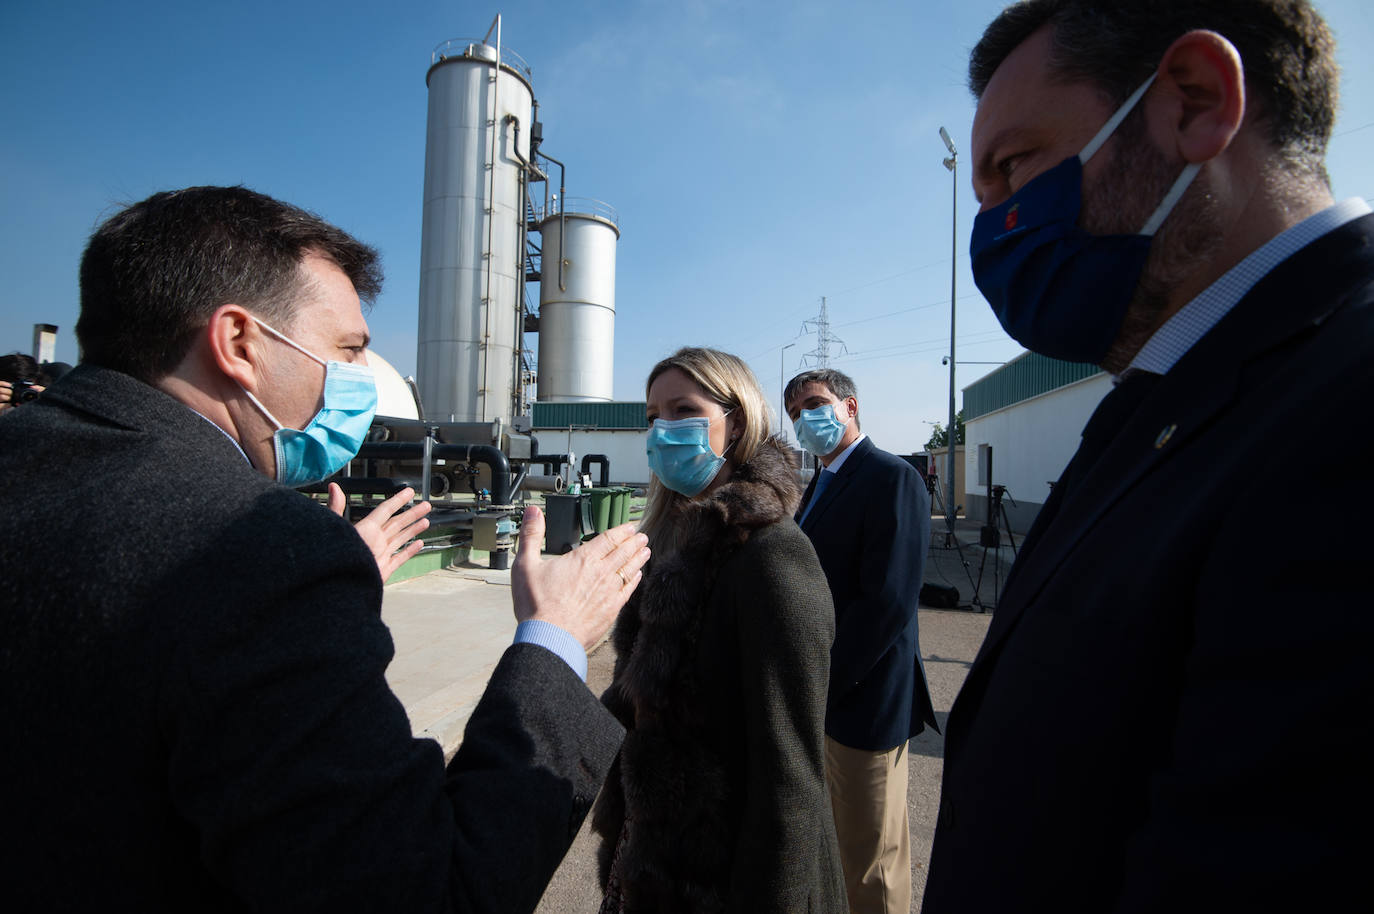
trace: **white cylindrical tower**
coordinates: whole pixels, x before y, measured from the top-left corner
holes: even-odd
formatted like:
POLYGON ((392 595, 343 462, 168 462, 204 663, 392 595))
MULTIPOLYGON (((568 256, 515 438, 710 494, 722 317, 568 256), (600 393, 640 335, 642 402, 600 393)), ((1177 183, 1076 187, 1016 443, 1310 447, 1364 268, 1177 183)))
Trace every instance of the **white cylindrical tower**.
POLYGON ((597 200, 569 198, 563 201, 565 211, 545 214, 539 225, 542 242, 537 397, 542 402, 596 402, 613 400, 613 376, 616 250, 619 234, 617 214, 611 207, 597 200))
POLYGON ((524 61, 507 49, 498 50, 480 41, 454 40, 435 49, 427 76, 428 107, 421 249, 417 377, 427 419, 459 421, 489 421, 513 416, 514 381, 520 344, 520 291, 523 278, 524 164, 528 159, 533 92, 524 61))

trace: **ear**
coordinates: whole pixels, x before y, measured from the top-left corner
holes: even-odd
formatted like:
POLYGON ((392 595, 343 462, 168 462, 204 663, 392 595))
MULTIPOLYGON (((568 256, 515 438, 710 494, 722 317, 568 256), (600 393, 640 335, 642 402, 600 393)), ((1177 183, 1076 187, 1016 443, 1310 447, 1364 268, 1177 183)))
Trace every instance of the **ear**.
POLYGON ((213 314, 204 332, 208 351, 215 364, 223 374, 249 390, 253 390, 257 385, 260 366, 260 350, 261 335, 251 314, 240 306, 233 304, 221 305, 213 314))
POLYGON ((1164 149, 1175 149, 1187 163, 1206 162, 1217 157, 1230 146, 1242 123, 1246 109, 1244 70, 1239 53, 1229 40, 1214 31, 1193 30, 1176 39, 1165 52, 1161 60, 1155 85, 1147 98, 1147 108, 1151 131, 1164 149))
POLYGON ((846 397, 844 401, 845 406, 851 420, 857 417, 858 409, 857 397, 846 397))

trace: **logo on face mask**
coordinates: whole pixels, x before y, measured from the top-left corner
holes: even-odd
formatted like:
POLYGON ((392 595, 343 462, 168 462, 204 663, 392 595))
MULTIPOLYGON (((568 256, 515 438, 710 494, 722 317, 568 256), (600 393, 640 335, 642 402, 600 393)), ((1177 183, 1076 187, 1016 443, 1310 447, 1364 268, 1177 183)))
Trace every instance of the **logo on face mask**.
POLYGON ((1137 103, 1154 80, 1152 75, 1113 115, 1083 151, 1029 181, 1005 203, 976 216, 969 248, 975 281, 1006 332, 1029 350, 1067 361, 1099 363, 1115 340, 1144 268, 1154 234, 1202 167, 1197 162, 1186 166, 1138 235, 1092 235, 1077 226, 1082 206, 1082 168, 1137 103), (1022 222, 1020 208, 1025 202, 1028 218, 1022 222))
POLYGON ((252 393, 242 388, 251 401, 276 428, 273 436, 277 482, 289 487, 300 487, 323 481, 340 470, 355 456, 365 437, 374 417, 377 403, 376 383, 370 367, 331 360, 326 362, 258 319, 258 324, 269 333, 326 368, 323 392, 323 406, 303 430, 284 427, 252 393))

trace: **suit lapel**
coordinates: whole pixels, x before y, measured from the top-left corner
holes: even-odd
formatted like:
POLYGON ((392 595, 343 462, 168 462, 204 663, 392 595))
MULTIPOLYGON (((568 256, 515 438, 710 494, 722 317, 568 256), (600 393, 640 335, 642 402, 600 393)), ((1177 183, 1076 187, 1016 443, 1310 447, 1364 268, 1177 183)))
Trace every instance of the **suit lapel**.
POLYGON ((1167 373, 1077 487, 1066 495, 1024 564, 1018 563, 978 657, 990 654, 1012 628, 1024 608, 1033 602, 1068 556, 1115 504, 1145 477, 1182 450, 1235 398, 1243 368, 1252 360, 1325 319, 1357 288, 1368 282, 1374 256, 1369 242, 1374 217, 1365 217, 1314 242, 1270 272, 1167 373))
MULTIPOLYGON (((874 447, 871 438, 865 437, 850 454, 839 471, 821 494, 818 502, 807 516, 802 528, 808 532, 816 528, 831 505, 835 504, 840 495, 848 488, 857 476, 860 465, 874 447)), ((808 502, 810 493, 814 489, 815 479, 812 487, 808 491, 808 502)), ((802 510, 806 510, 804 501, 802 510)))

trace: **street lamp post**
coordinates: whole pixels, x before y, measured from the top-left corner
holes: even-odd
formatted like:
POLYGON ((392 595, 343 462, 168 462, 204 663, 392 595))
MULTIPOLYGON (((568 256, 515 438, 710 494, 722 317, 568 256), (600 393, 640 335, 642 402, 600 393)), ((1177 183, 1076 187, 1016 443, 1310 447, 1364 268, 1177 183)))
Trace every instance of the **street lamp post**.
POLYGON ((955 429, 955 370, 956 366, 955 342, 956 279, 957 257, 957 151, 946 129, 942 125, 938 132, 949 153, 949 157, 943 159, 943 164, 951 172, 953 193, 952 197, 951 274, 951 319, 949 366, 949 396, 947 438, 947 476, 946 521, 949 539, 954 539, 955 519, 958 507, 955 500, 955 448, 956 444, 955 429))
POLYGON ((795 341, 794 343, 785 344, 780 351, 780 402, 779 425, 779 437, 785 441, 786 439, 785 428, 785 419, 786 415, 785 404, 785 378, 784 357, 786 350, 796 345, 795 341))

